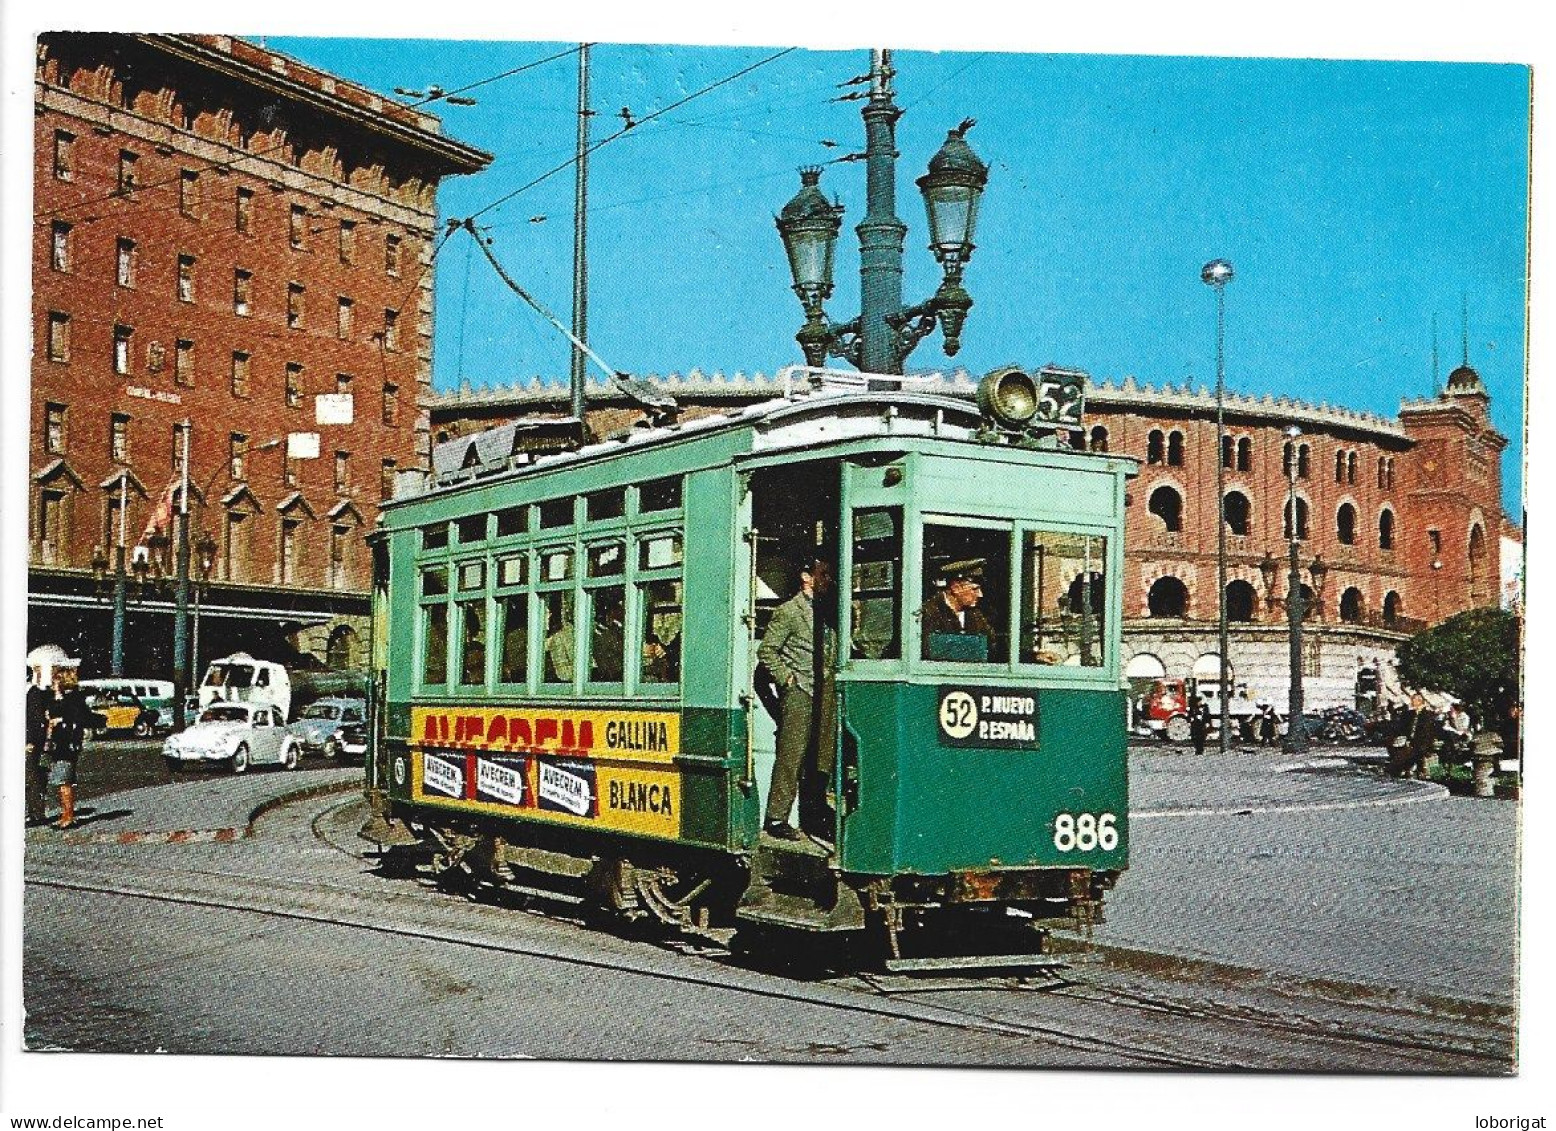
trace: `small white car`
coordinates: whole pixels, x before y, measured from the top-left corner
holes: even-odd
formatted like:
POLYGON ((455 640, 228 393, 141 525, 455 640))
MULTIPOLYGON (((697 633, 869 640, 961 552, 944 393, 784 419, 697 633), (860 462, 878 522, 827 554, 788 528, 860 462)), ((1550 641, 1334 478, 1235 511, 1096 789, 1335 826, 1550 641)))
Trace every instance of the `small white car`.
POLYGON ((213 703, 203 711, 196 722, 183 731, 169 736, 164 743, 163 755, 170 770, 175 771, 200 765, 223 764, 234 773, 243 773, 252 766, 272 764, 296 770, 302 755, 298 740, 287 731, 279 709, 267 703, 213 703))

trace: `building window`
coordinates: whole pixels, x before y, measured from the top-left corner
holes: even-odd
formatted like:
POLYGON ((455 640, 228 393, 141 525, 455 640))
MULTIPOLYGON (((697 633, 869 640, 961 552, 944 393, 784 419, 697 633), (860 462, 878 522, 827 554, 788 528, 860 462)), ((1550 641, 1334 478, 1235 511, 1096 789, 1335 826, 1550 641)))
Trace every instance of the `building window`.
POLYGON ((283 443, 281 447, 281 479, 284 486, 295 488, 298 484, 296 464, 287 445, 283 443))
POLYGON ((182 423, 175 423, 172 427, 171 465, 173 474, 180 477, 183 472, 183 459, 186 447, 192 440, 192 435, 186 436, 186 426, 182 423))
POLYGON ((69 361, 70 351, 70 315, 62 312, 49 312, 47 348, 49 360, 64 363, 69 361))
POLYGON ((1385 487, 1391 489, 1394 487, 1394 466, 1395 462, 1394 457, 1388 457, 1385 462, 1385 487))
POLYGON ((348 564, 347 559, 347 550, 349 535, 349 528, 343 525, 332 525, 330 540, 330 555, 328 584, 330 588, 345 588, 348 564))
POLYGON ((1252 443, 1249 437, 1238 438, 1237 447, 1237 453, 1236 470, 1245 472, 1251 470, 1251 461, 1252 443))
POLYGON ((1385 551, 1392 551, 1394 547, 1395 521, 1393 512, 1385 507, 1380 513, 1378 526, 1379 534, 1379 549, 1385 551))
POLYGON ((385 266, 386 274, 392 277, 398 277, 400 273, 401 251, 401 241, 399 236, 392 234, 387 234, 385 241, 385 266))
POLYGON ((1182 526, 1182 497, 1174 487, 1163 485, 1152 492, 1148 504, 1148 510, 1160 519, 1166 532, 1171 533, 1181 532, 1182 526))
POLYGON ((195 299, 195 281, 194 276, 196 260, 194 256, 185 254, 180 254, 177 261, 176 296, 179 301, 191 304, 195 299))
POLYGON ((1357 476, 1358 458, 1356 451, 1352 451, 1347 454, 1346 481, 1348 485, 1355 485, 1357 476))
POLYGON ((281 524, 280 541, 280 580, 283 584, 295 582, 297 578, 297 571, 300 521, 292 519, 284 519, 281 524))
POLYGON ((74 177, 74 135, 64 131, 56 131, 54 135, 53 158, 53 178, 63 181, 72 181, 74 177))
POLYGON ((179 209, 181 214, 190 218, 199 219, 201 199, 199 173, 193 170, 182 170, 179 183, 179 209))
POLYGON ((1336 484, 1340 484, 1344 483, 1346 462, 1345 457, 1345 452, 1342 450, 1337 450, 1335 454, 1335 467, 1334 480, 1336 484))
POLYGON ((249 397, 249 384, 250 354, 236 350, 232 356, 231 381, 231 392, 236 397, 245 398, 249 397))
POLYGON ((191 387, 194 383, 194 343, 189 340, 177 340, 175 350, 175 383, 191 387))
POLYGON ((114 413, 110 419, 110 458, 113 462, 123 464, 129 462, 128 433, 130 418, 127 414, 114 413))
POLYGON ((1297 478, 1308 479, 1311 475, 1311 449, 1309 445, 1301 444, 1297 452, 1297 478))
POLYGON ((394 351, 399 348, 398 333, 398 312, 387 308, 384 313, 384 320, 383 343, 385 350, 394 351))
POLYGON ((53 455, 61 455, 65 453, 67 408, 64 404, 50 403, 46 405, 44 429, 44 452, 53 455))
POLYGON ((1309 510, 1307 501, 1300 497, 1295 497, 1295 533, 1293 533, 1293 513, 1292 500, 1288 499, 1284 512, 1283 538, 1288 542, 1295 540, 1301 541, 1308 539, 1308 522, 1309 510))
POLYGON ((232 479, 240 481, 246 479, 246 457, 248 449, 248 435, 241 433, 231 433, 229 439, 229 474, 232 479))
POLYGON ((133 192, 137 186, 137 178, 136 167, 138 160, 138 156, 130 150, 120 150, 116 190, 118 195, 127 195, 133 192))
POLYGON ((251 312, 252 280, 252 272, 238 268, 234 273, 234 290, 233 294, 234 314, 247 317, 251 312))
POLYGON ((250 549, 250 532, 252 523, 248 514, 233 511, 228 513, 226 520, 226 553, 224 565, 225 578, 230 581, 241 581, 247 578, 251 562, 250 549))
POLYGON ((295 249, 304 249, 307 230, 307 210, 303 205, 293 204, 290 209, 289 222, 289 238, 290 246, 295 249))
POLYGON ((1442 547, 1442 541, 1440 531, 1436 529, 1430 529, 1427 531, 1430 551, 1433 558, 1436 559, 1440 556, 1442 547))
POLYGON ((353 379, 352 375, 345 373, 337 373, 335 391, 337 395, 351 395, 352 391, 353 379))
POLYGON ((252 214, 254 192, 249 189, 240 187, 236 189, 234 221, 236 231, 241 234, 251 234, 252 214))
POLYGON ((1147 449, 1147 464, 1162 464, 1165 460, 1165 436, 1161 430, 1154 429, 1148 434, 1147 449))
POLYGON ((1290 441, 1288 441, 1283 445, 1282 468, 1282 473, 1285 478, 1290 479, 1293 474, 1293 466, 1295 445, 1290 441))
POLYGON ((341 220, 339 228, 338 253, 340 262, 347 265, 354 263, 356 222, 347 220, 341 220))
POLYGON ((116 262, 116 282, 119 287, 133 288, 135 284, 136 246, 135 241, 120 237, 117 241, 116 262))
POLYGON ((130 361, 133 330, 128 327, 115 325, 113 333, 113 350, 112 357, 113 373, 120 375, 127 375, 130 371, 130 361))
POLYGON ((385 426, 392 427, 397 426, 399 413, 398 386, 392 383, 384 383, 383 388, 382 421, 385 426))
POLYGON ((350 453, 346 451, 336 451, 334 465, 334 487, 337 495, 344 495, 349 491, 350 483, 350 453))
POLYGON ((1237 579, 1227 583, 1226 592, 1227 620, 1234 622, 1250 622, 1254 620, 1257 601, 1254 586, 1248 581, 1237 579))
POLYGON ((381 468, 380 499, 387 500, 393 497, 394 491, 394 480, 396 472, 396 459, 383 459, 381 468))
POLYGON ((1148 592, 1148 612, 1151 617, 1180 619, 1187 616, 1188 602, 1188 589, 1181 580, 1172 576, 1164 576, 1154 582, 1148 592))
POLYGON ((1236 536, 1246 536, 1250 533, 1251 507, 1248 497, 1240 491, 1233 490, 1226 493, 1224 504, 1224 517, 1229 533, 1236 536))
POLYGON ((1351 503, 1344 503, 1337 509, 1336 524, 1336 532, 1338 541, 1343 545, 1353 545, 1355 541, 1356 525, 1356 509, 1351 503))
POLYGON ((349 298, 341 295, 338 300, 337 323, 337 337, 342 340, 346 340, 350 338, 352 331, 354 302, 349 298))
POLYGON ((43 490, 39 496, 38 531, 41 562, 46 565, 66 565, 66 551, 69 539, 66 524, 68 506, 65 493, 54 490, 43 490))
POLYGON ((303 366, 298 363, 287 363, 285 370, 285 402, 287 407, 292 408, 300 407, 303 395, 302 390, 302 380, 303 366))
POLYGON ((1090 430, 1090 450, 1094 452, 1106 453, 1108 449, 1108 433, 1106 427, 1096 426, 1090 430))
POLYGON ((71 239, 72 225, 66 222, 57 220, 52 223, 50 264, 53 271, 68 272, 71 268, 71 239))
POLYGON ((1184 466, 1184 438, 1181 432, 1173 430, 1168 437, 1167 462, 1168 466, 1184 466))
POLYGON ((1221 443, 1221 467, 1230 471, 1234 467, 1235 439, 1228 435, 1223 435, 1221 443))
POLYGON ((286 321, 288 329, 298 329, 302 328, 304 305, 304 285, 297 283, 290 283, 288 287, 286 315, 286 321))
POLYGON ((1339 605, 1339 610, 1342 623, 1361 623, 1364 614, 1362 593, 1357 587, 1349 587, 1343 592, 1339 605))
POLYGON ((1385 488, 1385 473, 1386 457, 1379 456, 1377 463, 1377 487, 1381 489, 1385 488))

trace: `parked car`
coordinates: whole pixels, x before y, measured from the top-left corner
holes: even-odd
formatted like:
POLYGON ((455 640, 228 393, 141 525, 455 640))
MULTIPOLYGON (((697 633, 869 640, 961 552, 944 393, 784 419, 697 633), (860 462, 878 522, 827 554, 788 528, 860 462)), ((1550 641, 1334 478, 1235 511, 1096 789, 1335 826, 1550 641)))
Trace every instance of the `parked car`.
POLYGON ((339 747, 338 758, 354 760, 366 758, 367 740, 366 722, 362 721, 348 724, 342 727, 338 735, 339 747))
POLYGON ((166 725, 158 711, 148 706, 138 697, 127 690, 114 693, 99 692, 88 696, 87 704, 93 715, 92 737, 101 738, 111 734, 122 734, 131 732, 140 737, 149 737, 160 727, 166 725))
POLYGON ((300 742, 286 730, 278 707, 261 703, 216 703, 206 708, 195 723, 183 731, 169 736, 164 742, 163 753, 169 769, 173 771, 200 765, 222 764, 235 773, 241 773, 255 765, 273 764, 296 770, 301 756, 300 742))
POLYGON ((340 733, 348 726, 362 724, 365 719, 366 703, 362 699, 339 697, 318 699, 303 709, 299 718, 288 726, 288 730, 299 742, 306 753, 321 753, 327 758, 334 760, 346 753, 340 733))

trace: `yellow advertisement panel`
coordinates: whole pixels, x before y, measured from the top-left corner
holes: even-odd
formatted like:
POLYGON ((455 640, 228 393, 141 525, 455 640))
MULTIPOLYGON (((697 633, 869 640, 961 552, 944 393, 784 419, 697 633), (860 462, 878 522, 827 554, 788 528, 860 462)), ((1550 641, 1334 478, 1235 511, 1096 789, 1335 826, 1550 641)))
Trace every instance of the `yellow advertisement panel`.
POLYGON ((583 758, 432 750, 413 752, 412 799, 469 811, 673 838, 681 833, 682 777, 677 771, 631 767, 583 758))
POLYGON ((576 758, 611 758, 670 763, 679 751, 679 713, 673 712, 574 710, 542 706, 510 707, 441 706, 412 708, 411 741, 416 744, 449 749, 549 754, 576 758))

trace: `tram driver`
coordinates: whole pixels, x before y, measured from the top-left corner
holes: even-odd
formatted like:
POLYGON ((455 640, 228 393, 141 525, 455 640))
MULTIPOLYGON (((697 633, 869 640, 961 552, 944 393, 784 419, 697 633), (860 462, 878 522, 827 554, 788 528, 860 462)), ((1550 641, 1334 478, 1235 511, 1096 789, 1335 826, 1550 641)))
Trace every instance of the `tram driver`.
POLYGON ((985 559, 971 558, 946 562, 936 573, 936 590, 920 609, 923 659, 987 662, 993 653, 994 635, 991 625, 977 606, 982 599, 985 559))

